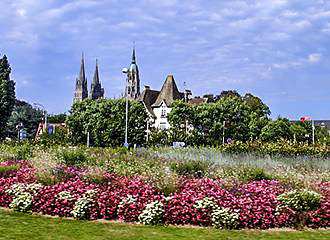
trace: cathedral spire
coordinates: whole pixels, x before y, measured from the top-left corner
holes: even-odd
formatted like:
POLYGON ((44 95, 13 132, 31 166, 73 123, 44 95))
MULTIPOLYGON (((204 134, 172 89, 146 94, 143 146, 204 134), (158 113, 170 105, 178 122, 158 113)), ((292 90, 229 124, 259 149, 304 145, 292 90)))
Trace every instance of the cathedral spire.
POLYGON ((104 89, 102 88, 99 76, 99 72, 98 61, 96 58, 96 64, 95 71, 92 84, 91 85, 90 98, 95 100, 96 99, 100 98, 104 98, 104 89))
POLYGON ((84 54, 82 51, 82 56, 80 69, 80 73, 79 77, 80 75, 80 80, 81 80, 84 79, 82 80, 86 79, 85 74, 85 68, 84 64, 85 66, 84 61, 84 54))
POLYGON ((93 82, 94 85, 99 84, 100 84, 99 74, 98 63, 98 59, 96 59, 96 66, 94 75, 93 82))
POLYGON ((136 60, 135 51, 135 45, 134 43, 133 49, 132 60, 132 64, 136 64, 136 60))
POLYGON ((79 102, 87 98, 88 96, 87 81, 85 73, 84 59, 84 55, 82 52, 82 56, 80 68, 79 78, 76 79, 76 85, 74 97, 73 101, 74 103, 79 102))

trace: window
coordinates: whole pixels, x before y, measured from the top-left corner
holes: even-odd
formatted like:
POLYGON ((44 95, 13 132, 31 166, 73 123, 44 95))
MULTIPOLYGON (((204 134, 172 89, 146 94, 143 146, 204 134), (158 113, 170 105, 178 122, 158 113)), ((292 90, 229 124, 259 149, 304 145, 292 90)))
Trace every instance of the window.
POLYGON ((166 118, 166 105, 163 104, 161 107, 161 118, 166 118))

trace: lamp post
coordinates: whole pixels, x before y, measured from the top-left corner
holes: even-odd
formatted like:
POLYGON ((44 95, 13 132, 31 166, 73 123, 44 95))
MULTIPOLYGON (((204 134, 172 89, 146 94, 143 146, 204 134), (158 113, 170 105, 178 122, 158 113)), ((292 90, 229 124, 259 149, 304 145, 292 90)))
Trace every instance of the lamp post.
POLYGON ((21 131, 24 127, 22 121, 20 124, 16 125, 16 128, 18 132, 18 142, 20 142, 21 136, 21 131))
POLYGON ((222 136, 223 134, 222 139, 222 144, 224 147, 225 141, 225 130, 226 122, 224 119, 223 124, 223 132, 222 136))
MULTIPOLYGON (((126 106, 126 112, 125 129, 125 141, 124 145, 127 149, 128 147, 128 86, 127 85, 128 79, 126 75, 125 86, 125 90, 126 106)), ((128 71, 128 69, 123 67, 122 72, 127 75, 128 71)))
POLYGON ((45 131, 47 127, 47 112, 45 108, 42 104, 38 103, 34 103, 35 108, 37 106, 38 106, 42 107, 44 112, 44 117, 45 122, 44 125, 45 123, 44 127, 45 131))

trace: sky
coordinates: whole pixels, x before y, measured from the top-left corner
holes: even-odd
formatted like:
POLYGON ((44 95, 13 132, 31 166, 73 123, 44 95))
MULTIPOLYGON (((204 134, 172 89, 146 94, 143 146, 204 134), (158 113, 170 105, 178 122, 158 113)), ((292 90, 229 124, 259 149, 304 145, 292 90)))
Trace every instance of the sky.
POLYGON ((261 98, 270 108, 274 119, 280 116, 298 120, 301 116, 310 116, 314 119, 330 119, 330 0, 153 0, 0 0, 0 55, 6 54, 12 67, 12 77, 16 82, 16 95, 18 99, 41 104, 52 114, 68 112, 72 104, 75 86, 75 80, 79 74, 81 56, 84 51, 86 72, 89 87, 94 73, 96 57, 99 63, 100 77, 107 98, 117 98, 123 93, 125 78, 121 71, 123 67, 128 67, 131 60, 133 42, 135 41, 137 62, 140 72, 141 88, 147 84, 153 89, 159 90, 168 74, 173 74, 179 89, 183 91, 185 82, 187 89, 191 89, 194 96, 199 96, 210 93, 217 94, 224 90, 236 90, 243 95, 248 92, 261 98))

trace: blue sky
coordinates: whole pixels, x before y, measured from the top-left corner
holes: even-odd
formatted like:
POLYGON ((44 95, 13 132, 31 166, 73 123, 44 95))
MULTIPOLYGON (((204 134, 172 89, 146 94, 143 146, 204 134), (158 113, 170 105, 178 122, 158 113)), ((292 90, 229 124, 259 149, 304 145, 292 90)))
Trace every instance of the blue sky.
POLYGON ((183 90, 185 81, 188 88, 197 96, 209 93, 219 94, 222 90, 235 89, 242 94, 249 92, 261 98, 271 109, 273 119, 279 115, 293 119, 298 119, 302 116, 311 116, 315 119, 330 119, 329 103, 330 99, 330 1, 324 0, 154 0, 1 0, 0 5, 0 54, 8 55, 12 68, 12 77, 16 82, 16 93, 18 98, 33 103, 41 103, 52 113, 67 112, 71 107, 75 84, 75 79, 79 73, 81 54, 84 50, 87 77, 90 85, 95 67, 95 58, 99 59, 101 81, 107 98, 119 97, 124 87, 124 77, 120 70, 130 64, 132 48, 132 42, 136 41, 137 60, 140 70, 141 87, 147 85, 159 90, 168 74, 174 74, 179 89, 183 90))

